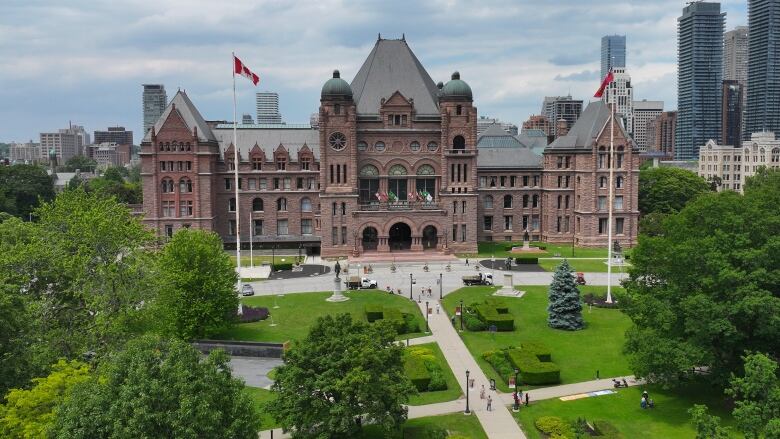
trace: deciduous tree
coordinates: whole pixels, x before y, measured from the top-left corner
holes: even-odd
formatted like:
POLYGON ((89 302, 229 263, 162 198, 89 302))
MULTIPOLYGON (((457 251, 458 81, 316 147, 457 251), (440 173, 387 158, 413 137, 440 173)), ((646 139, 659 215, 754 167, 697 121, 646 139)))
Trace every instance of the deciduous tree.
POLYGON ((41 201, 45 202, 54 198, 54 190, 53 181, 44 168, 36 165, 28 165, 20 164, 11 166, 0 166, 0 200, 5 199, 0 204, 0 210, 27 220, 31 212, 38 206, 41 201))
POLYGON ((744 357, 744 377, 733 377, 730 382, 730 386, 726 393, 735 399, 735 407, 732 413, 737 422, 738 428, 749 438, 778 438, 780 431, 780 379, 778 379, 778 363, 765 355, 758 353, 744 357))
POLYGON ((654 212, 665 213, 670 213, 679 211, 691 200, 702 194, 710 192, 711 188, 707 181, 693 172, 678 168, 666 167, 662 168, 652 168, 641 170, 639 180, 639 210, 643 216, 654 212))

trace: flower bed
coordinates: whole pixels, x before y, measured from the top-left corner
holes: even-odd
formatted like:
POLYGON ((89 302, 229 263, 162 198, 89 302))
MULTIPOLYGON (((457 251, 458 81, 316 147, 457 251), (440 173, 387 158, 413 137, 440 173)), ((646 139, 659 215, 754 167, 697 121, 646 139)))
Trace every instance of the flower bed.
POLYGON ((242 314, 237 315, 239 323, 248 323, 255 322, 267 319, 269 315, 269 310, 265 307, 252 307, 245 304, 242 308, 242 314))

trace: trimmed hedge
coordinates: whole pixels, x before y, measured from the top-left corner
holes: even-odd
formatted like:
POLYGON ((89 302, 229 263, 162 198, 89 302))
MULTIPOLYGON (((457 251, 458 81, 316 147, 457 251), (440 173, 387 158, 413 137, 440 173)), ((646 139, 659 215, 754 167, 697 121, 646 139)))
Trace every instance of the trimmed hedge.
POLYGON ((239 323, 249 323, 264 320, 268 318, 269 314, 268 308, 264 307, 252 307, 245 304, 242 308, 242 314, 238 316, 239 323))
POLYGON ((424 360, 414 355, 408 355, 405 357, 404 366, 405 374, 416 388, 419 392, 427 391, 431 380, 431 375, 427 368, 424 360))
POLYGON ((570 425, 560 418, 553 416, 542 416, 534 420, 534 426, 541 432, 550 437, 555 437, 568 438, 574 439, 575 434, 570 425))
POLYGON ((367 319, 369 323, 382 319, 384 316, 384 310, 382 305, 368 304, 370 305, 365 305, 364 309, 367 319))
POLYGON ((495 326, 498 331, 510 331, 514 330, 514 319, 512 315, 508 313, 508 309, 504 308, 507 312, 502 314, 498 312, 494 305, 486 303, 475 306, 475 310, 478 318, 483 321, 486 327, 495 326))
POLYGON ((538 257, 532 257, 524 258, 516 257, 515 261, 517 265, 537 265, 538 263, 538 257))
POLYGON ((464 325, 468 331, 483 331, 487 329, 485 323, 475 316, 471 314, 466 314, 462 317, 464 318, 464 325))
POLYGON ((504 381, 507 383, 510 377, 514 376, 514 369, 507 358, 504 350, 485 351, 482 355, 483 359, 490 364, 493 368, 504 381))
POLYGON ((276 271, 280 270, 284 270, 287 271, 292 270, 294 264, 291 262, 286 262, 282 263, 275 263, 273 266, 276 271))
POLYGON ((419 332, 419 324, 413 314, 403 313, 397 308, 391 307, 384 307, 381 305, 364 305, 364 312, 368 322, 372 323, 378 320, 386 320, 391 323, 399 334, 419 332))
POLYGON ((560 383, 560 370, 559 366, 551 361, 550 351, 540 345, 529 343, 524 343, 520 349, 515 348, 507 350, 507 357, 512 366, 520 371, 520 377, 524 383, 531 385, 554 384, 560 383))
POLYGON ((417 346, 406 348, 404 359, 404 367, 407 375, 415 386, 419 392, 429 391, 446 390, 447 386, 442 367, 433 351, 427 347, 417 346))

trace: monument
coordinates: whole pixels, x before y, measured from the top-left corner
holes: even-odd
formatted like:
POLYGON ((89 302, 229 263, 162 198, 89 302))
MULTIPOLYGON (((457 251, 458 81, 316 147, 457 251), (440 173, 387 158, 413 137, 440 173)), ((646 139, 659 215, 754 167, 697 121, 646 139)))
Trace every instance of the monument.
POLYGON ((498 290, 494 293, 495 296, 510 297, 521 297, 526 292, 522 291, 518 291, 514 289, 513 274, 509 273, 504 273, 503 275, 504 279, 502 288, 498 290))
POLYGON ((333 281, 333 294, 325 301, 334 302, 342 302, 350 299, 342 294, 342 287, 341 280, 339 276, 341 269, 338 260, 334 266, 334 271, 336 275, 333 281))
POLYGON ((522 247, 512 247, 511 252, 514 253, 544 253, 544 250, 539 249, 538 247, 530 246, 530 237, 528 229, 525 229, 523 236, 523 243, 522 247))

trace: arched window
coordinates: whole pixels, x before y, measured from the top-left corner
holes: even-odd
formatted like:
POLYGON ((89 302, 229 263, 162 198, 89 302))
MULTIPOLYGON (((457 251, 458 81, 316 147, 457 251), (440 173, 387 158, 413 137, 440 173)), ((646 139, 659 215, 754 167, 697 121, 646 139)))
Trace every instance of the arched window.
POLYGON ((191 193, 193 190, 192 183, 190 179, 188 178, 182 178, 179 183, 179 189, 180 193, 191 193))
POLYGON ((159 149, 160 151, 164 151, 164 143, 162 142, 158 142, 159 149))
POLYGON ((190 142, 186 142, 186 151, 191 151, 191 144, 190 142))
POLYGON ((608 156, 605 150, 606 149, 603 145, 599 147, 598 162, 598 167, 599 169, 603 169, 607 167, 608 161, 608 156))
POLYGON ((508 208, 512 208, 513 199, 511 195, 507 194, 508 195, 504 195, 503 200, 503 206, 505 209, 508 208))
POLYGON ((490 195, 489 195, 485 197, 483 203, 484 209, 493 209, 493 197, 490 195))
POLYGON ((623 186, 624 180, 622 176, 617 176, 615 182, 615 187, 618 188, 622 188, 623 186))
POLYGON ((623 155, 624 157, 623 150, 624 150, 623 146, 619 146, 615 155, 615 167, 618 168, 622 168, 623 166, 623 155))
POLYGON ((311 200, 307 197, 303 197, 300 202, 301 206, 301 211, 304 212, 311 212, 312 210, 312 205, 311 200))
POLYGON ((172 179, 166 178, 164 180, 163 178, 161 185, 161 189, 163 193, 174 193, 174 182, 172 179))
POLYGON ((465 139, 463 136, 459 135, 453 138, 453 149, 458 150, 465 149, 465 139))
POLYGON ((254 198, 252 204, 252 210, 255 211, 263 211, 264 209, 263 199, 261 198, 254 198))
POLYGON ((365 177, 376 177, 380 174, 378 170, 375 166, 371 165, 366 165, 361 168, 360 172, 360 176, 365 177))
POLYGON ((170 142, 166 142, 165 145, 165 149, 166 151, 170 151, 171 150, 170 147, 170 142))
POLYGON ((403 175, 407 175, 407 171, 405 167, 397 164, 398 165, 393 165, 389 170, 388 174, 392 176, 403 175))
POLYGON ((435 171, 433 167, 429 165, 425 164, 420 166, 419 166, 417 170, 417 175, 435 175, 435 171))
POLYGON ((525 208, 527 208, 529 204, 529 197, 526 193, 522 198, 522 206, 525 208))
POLYGON ((277 206, 277 211, 287 211, 287 202, 286 198, 278 198, 276 202, 277 206))
POLYGON ((780 148, 773 148, 771 152, 771 160, 773 163, 777 163, 780 162, 780 148))
POLYGON ((235 212, 236 210, 236 199, 234 198, 230 198, 229 200, 229 204, 228 209, 230 212, 235 212))

